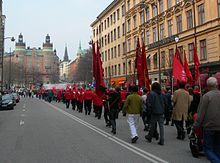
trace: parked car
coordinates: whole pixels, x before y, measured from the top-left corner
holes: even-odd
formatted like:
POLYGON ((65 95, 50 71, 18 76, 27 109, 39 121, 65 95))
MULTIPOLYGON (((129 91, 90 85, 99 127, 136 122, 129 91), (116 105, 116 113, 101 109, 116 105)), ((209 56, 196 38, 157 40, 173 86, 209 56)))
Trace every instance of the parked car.
POLYGON ((14 97, 16 103, 18 103, 20 100, 20 95, 19 97, 18 93, 12 93, 12 94, 14 97))
POLYGON ((0 108, 3 109, 12 109, 13 111, 14 107, 14 103, 13 96, 12 94, 6 94, 2 96, 1 99, 0 108))

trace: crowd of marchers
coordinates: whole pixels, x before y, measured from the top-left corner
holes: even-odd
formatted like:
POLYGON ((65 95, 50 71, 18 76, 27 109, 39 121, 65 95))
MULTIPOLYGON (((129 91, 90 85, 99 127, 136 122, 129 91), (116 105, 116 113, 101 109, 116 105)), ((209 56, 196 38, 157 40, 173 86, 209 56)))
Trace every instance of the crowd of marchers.
POLYGON ((187 134, 190 140, 190 146, 193 157, 197 157, 200 153, 204 152, 209 160, 213 163, 220 163, 220 92, 218 88, 218 83, 215 77, 210 77, 207 81, 207 91, 201 93, 200 89, 196 86, 193 88, 183 82, 179 82, 179 87, 173 90, 161 88, 160 84, 156 82, 151 85, 151 91, 145 88, 141 89, 134 85, 127 88, 118 88, 120 87, 106 89, 102 96, 98 95, 93 89, 85 89, 81 87, 69 87, 65 90, 40 90, 35 94, 39 99, 43 99, 49 102, 53 100, 57 102, 62 102, 66 105, 66 109, 70 108, 86 115, 90 115, 92 111, 98 119, 101 119, 102 113, 107 127, 111 128, 112 135, 118 133, 116 123, 119 113, 122 112, 123 116, 127 116, 127 120, 131 136, 131 143, 135 143, 139 139, 137 129, 140 116, 141 117, 144 125, 144 129, 147 133, 145 139, 150 143, 153 139, 157 140, 159 145, 165 145, 164 129, 164 125, 175 125, 177 133, 176 138, 181 141, 185 139, 187 134))

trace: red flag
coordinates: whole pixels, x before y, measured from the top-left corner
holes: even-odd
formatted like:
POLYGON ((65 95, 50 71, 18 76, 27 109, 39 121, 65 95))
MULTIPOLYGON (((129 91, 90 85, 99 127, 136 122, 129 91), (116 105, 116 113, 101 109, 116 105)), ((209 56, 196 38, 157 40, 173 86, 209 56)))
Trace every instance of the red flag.
POLYGON ((146 59, 146 54, 144 41, 143 40, 142 47, 142 67, 144 68, 142 68, 144 71, 143 70, 145 82, 143 83, 145 83, 145 87, 149 90, 150 90, 150 82, 149 77, 147 64, 146 59))
POLYGON ((177 80, 186 82, 186 74, 184 70, 184 67, 180 61, 181 60, 177 57, 180 56, 178 49, 176 49, 176 53, 173 60, 173 75, 174 79, 178 79, 177 80))
POLYGON ((188 61, 187 60, 185 50, 184 53, 184 69, 186 74, 187 80, 188 78, 187 82, 190 84, 192 84, 193 80, 192 75, 189 69, 188 65, 188 61))
POLYGON ((200 76, 200 72, 199 70, 200 64, 199 59, 197 53, 196 47, 194 45, 194 59, 195 73, 195 81, 199 81, 198 80, 200 76))
POLYGON ((144 80, 144 73, 142 60, 142 56, 140 44, 139 37, 137 40, 136 54, 135 67, 137 70, 137 77, 139 86, 141 87, 145 85, 144 80))
POLYGON ((96 69, 97 63, 97 56, 95 50, 95 44, 92 40, 92 44, 93 58, 93 77, 96 78, 96 77, 97 71, 96 73, 97 67, 96 69))
POLYGON ((103 80, 103 71, 101 58, 101 54, 100 54, 98 42, 97 43, 97 57, 96 55, 97 59, 96 71, 96 73, 97 71, 95 80, 96 84, 96 91, 97 95, 102 96, 104 94, 105 88, 105 84, 103 80))

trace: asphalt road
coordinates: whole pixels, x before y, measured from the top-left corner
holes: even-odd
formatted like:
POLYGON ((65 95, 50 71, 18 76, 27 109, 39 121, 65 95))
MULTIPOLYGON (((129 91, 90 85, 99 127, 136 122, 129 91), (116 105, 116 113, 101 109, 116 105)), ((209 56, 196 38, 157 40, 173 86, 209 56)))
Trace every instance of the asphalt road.
POLYGON ((110 133, 111 129, 105 127, 104 119, 103 117, 99 120, 94 117, 94 114, 87 116, 82 113, 79 113, 70 109, 66 109, 64 104, 53 102, 50 104, 42 100, 36 99, 22 98, 20 103, 15 108, 15 110, 4 111, 0 111, 0 163, 146 163, 151 162, 155 163, 159 162, 182 163, 204 163, 208 162, 204 156, 199 157, 199 159, 196 159, 191 156, 190 150, 188 144, 188 140, 182 141, 176 139, 176 131, 174 127, 170 126, 165 127, 165 146, 159 146, 156 141, 149 143, 143 138, 147 133, 143 131, 143 126, 141 118, 139 124, 139 138, 136 144, 131 144, 129 128, 125 117, 119 116, 117 123, 117 133, 115 136, 110 133))

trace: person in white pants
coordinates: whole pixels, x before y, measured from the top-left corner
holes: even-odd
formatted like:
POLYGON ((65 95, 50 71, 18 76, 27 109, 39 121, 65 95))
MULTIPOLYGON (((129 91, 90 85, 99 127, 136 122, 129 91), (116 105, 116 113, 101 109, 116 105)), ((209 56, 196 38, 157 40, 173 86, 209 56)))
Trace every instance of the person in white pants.
POLYGON ((134 143, 138 140, 137 128, 138 124, 139 118, 142 114, 142 102, 141 95, 140 97, 137 93, 138 91, 138 87, 136 86, 132 86, 132 94, 127 97, 125 103, 125 107, 124 105, 123 111, 127 113, 128 114, 128 118, 127 121, 129 125, 131 133, 131 142, 134 143))

